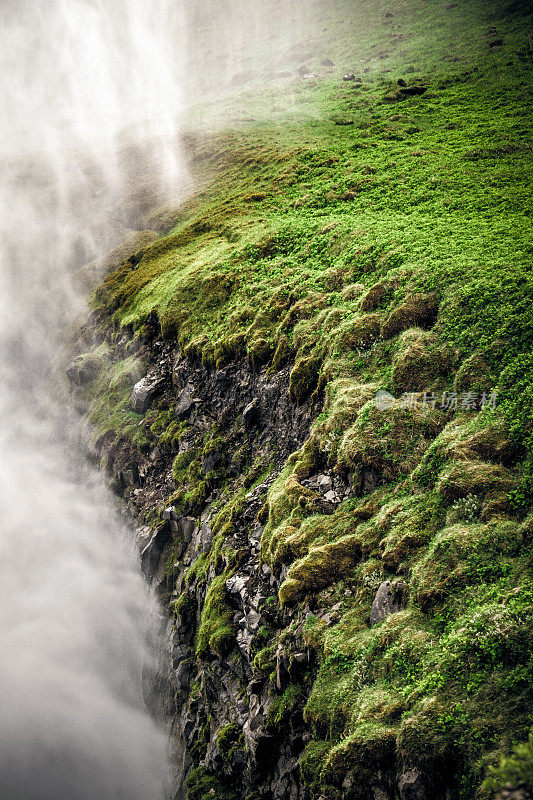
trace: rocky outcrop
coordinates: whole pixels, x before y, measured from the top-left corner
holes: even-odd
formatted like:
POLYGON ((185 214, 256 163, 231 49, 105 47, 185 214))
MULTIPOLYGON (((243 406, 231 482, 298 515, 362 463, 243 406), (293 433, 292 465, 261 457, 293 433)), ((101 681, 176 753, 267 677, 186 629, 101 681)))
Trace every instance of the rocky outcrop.
MULTIPOLYGON (((170 659, 166 670, 170 692, 166 705, 177 746, 175 798, 246 797, 299 800, 310 797, 300 781, 298 759, 308 738, 301 714, 306 694, 304 683, 312 662, 297 628, 289 644, 278 645, 265 664, 261 653, 294 619, 276 603, 281 578, 260 560, 259 546, 263 527, 259 519, 268 489, 290 454, 304 443, 318 406, 306 401, 296 405, 290 397, 288 368, 272 376, 241 362, 217 371, 189 361, 157 339, 144 344, 143 361, 156 366, 131 391, 130 408, 143 416, 147 433, 160 414, 180 426, 181 438, 169 447, 160 441, 139 449, 127 437, 107 434, 97 442, 97 451, 115 492, 120 495, 137 526, 142 569, 169 611, 167 637, 170 659), (191 495, 199 483, 206 488, 200 502, 176 499, 183 479, 172 475, 175 461, 194 457, 198 466, 195 484, 186 487, 191 495), (280 700, 289 689, 290 705, 280 710, 280 700), (157 519, 149 525, 141 523, 157 510, 157 519), (228 506, 232 508, 221 523, 219 516, 228 506), (231 502, 237 493, 241 497, 237 507, 231 502)), ((339 502, 330 476, 316 475, 321 494, 339 502)), ((111 344, 116 358, 122 357, 125 343, 111 344)), ((301 631, 305 616, 297 620, 301 631)))

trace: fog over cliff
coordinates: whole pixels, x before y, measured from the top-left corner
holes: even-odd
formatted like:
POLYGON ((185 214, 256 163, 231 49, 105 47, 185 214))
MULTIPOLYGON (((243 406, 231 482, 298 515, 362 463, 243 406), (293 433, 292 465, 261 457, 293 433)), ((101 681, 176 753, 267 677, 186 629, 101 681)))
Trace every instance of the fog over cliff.
MULTIPOLYGON (((2 638, 0 669, 0 797, 12 800, 112 800, 150 800, 164 796, 168 770, 166 734, 144 709, 141 687, 142 673, 153 666, 158 644, 148 634, 157 630, 157 609, 140 575, 132 534, 124 527, 99 476, 85 463, 83 450, 71 444, 77 416, 57 402, 50 367, 60 347, 61 334, 85 307, 71 277, 76 269, 127 237, 135 223, 121 212, 121 201, 132 191, 142 167, 162 199, 183 197, 190 185, 178 142, 179 120, 185 102, 228 85, 233 74, 261 61, 259 38, 266 54, 273 34, 269 4, 172 0, 4 0, 0 9, 1 116, 0 143, 0 500, 2 508, 0 555, 0 613, 2 638)), ((290 16, 278 18, 279 37, 284 46, 295 18, 292 4, 276 4, 290 16)))

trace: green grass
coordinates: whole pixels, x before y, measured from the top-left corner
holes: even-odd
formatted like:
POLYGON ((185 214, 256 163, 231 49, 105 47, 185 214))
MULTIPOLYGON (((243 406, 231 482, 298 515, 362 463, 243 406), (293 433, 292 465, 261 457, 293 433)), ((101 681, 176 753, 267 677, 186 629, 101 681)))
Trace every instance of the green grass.
MULTIPOLYGON (((309 618, 305 631, 308 646, 316 650, 319 666, 304 714, 313 737, 301 760, 301 775, 317 797, 339 786, 348 772, 364 785, 369 763, 390 775, 415 765, 449 787, 453 799, 491 798, 504 774, 525 773, 531 710, 531 545, 533 485, 533 281, 531 277, 531 62, 526 33, 532 22, 521 2, 460 3, 446 12, 447 1, 416 6, 409 0, 393 3, 361 1, 362 26, 347 3, 315 3, 311 12, 323 13, 321 36, 305 28, 292 64, 318 71, 324 56, 335 61, 334 73, 268 85, 258 82, 239 94, 192 110, 185 141, 198 191, 179 207, 155 210, 143 224, 161 234, 134 267, 127 262, 104 280, 93 301, 105 318, 142 336, 147 318, 156 312, 164 336, 190 358, 218 368, 241 359, 273 371, 289 364, 292 399, 325 401, 305 446, 290 458, 272 486, 263 512, 262 558, 273 566, 290 563, 279 602, 303 607, 311 594, 320 608, 341 602, 336 625, 309 618), (325 468, 347 477, 360 493, 326 516, 299 478, 325 468), (407 607, 371 629, 368 622, 374 592, 386 577, 406 584, 407 607), (376 390, 438 397, 435 407, 375 409, 376 390), (495 409, 440 408, 442 395, 498 392, 495 409), (428 85, 424 95, 399 100, 397 78, 428 85), (505 47, 491 51, 487 27, 494 26, 505 47), (223 121, 241 114, 256 118, 228 130, 223 121), (381 477, 375 491, 362 489, 369 470, 381 477), (341 81, 342 72, 354 71, 364 77, 361 85, 341 81)), ((106 367, 91 388, 95 424, 149 439, 176 453, 182 429, 161 411, 137 422, 126 410, 127 387, 111 375, 127 374, 126 363, 106 367)), ((229 560, 221 558, 204 606, 198 640, 198 657, 222 657, 232 645, 233 632, 223 586, 229 560)), ((199 474, 199 452, 174 461, 175 503, 196 514, 205 506, 207 484, 199 474)), ((230 530, 245 493, 220 475, 223 496, 218 508, 217 530, 230 530)), ((293 688, 273 705, 272 721, 281 722, 299 692, 293 688)), ((199 557, 186 580, 206 580, 206 557, 199 557)), ((193 791, 200 798, 214 780, 199 772, 193 791)), ((268 670, 272 648, 257 649, 256 662, 268 670)))

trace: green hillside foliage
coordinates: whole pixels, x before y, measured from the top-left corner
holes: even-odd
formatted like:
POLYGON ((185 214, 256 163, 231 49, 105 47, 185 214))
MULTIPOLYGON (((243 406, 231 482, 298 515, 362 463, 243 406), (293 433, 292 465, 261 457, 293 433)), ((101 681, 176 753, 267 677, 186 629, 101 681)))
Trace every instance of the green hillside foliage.
MULTIPOLYGON (((182 204, 156 209, 138 225, 161 237, 106 277, 94 296, 94 309, 139 336, 155 311, 164 337, 192 359, 217 368, 245 358, 257 369, 291 367, 291 395, 296 404, 309 397, 324 403, 305 448, 291 457, 269 491, 261 556, 268 564, 290 563, 278 600, 284 605, 303 607, 309 594, 341 608, 337 625, 309 617, 304 634, 320 665, 304 714, 314 738, 301 759, 301 775, 316 795, 330 797, 348 771, 363 785, 370 769, 395 770, 401 765, 429 771, 461 800, 493 797, 508 771, 528 775, 526 742, 531 722, 533 592, 531 588, 531 540, 533 533, 533 290, 530 210, 532 173, 530 9, 527 2, 375 2, 345 3, 323 1, 311 5, 323 14, 323 35, 302 31, 302 48, 294 57, 293 69, 303 64, 313 75, 250 85, 238 95, 192 110, 184 140, 198 190, 182 204), (365 474, 380 475, 380 484, 323 515, 299 480, 325 466, 365 486, 365 474), (369 609, 379 584, 387 578, 404 587, 405 608, 370 628, 369 609), (373 403, 378 389, 391 393, 398 402, 382 411, 373 403), (422 94, 403 94, 397 80, 426 89, 422 94), (350 71, 362 81, 341 80, 350 71)), ((132 423, 116 364, 114 385, 103 398, 111 367, 100 375, 92 404, 93 422, 130 434, 132 423)), ((209 592, 210 616, 203 624, 200 649, 226 647, 232 632, 218 582, 209 592), (212 618, 220 604, 221 624, 212 618)))

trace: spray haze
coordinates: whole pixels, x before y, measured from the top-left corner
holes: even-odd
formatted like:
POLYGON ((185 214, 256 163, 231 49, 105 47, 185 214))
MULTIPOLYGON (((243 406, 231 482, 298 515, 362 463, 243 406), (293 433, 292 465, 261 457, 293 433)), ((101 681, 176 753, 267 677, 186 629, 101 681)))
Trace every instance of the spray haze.
MULTIPOLYGON (((0 180, 0 422, 2 533, 0 556, 0 614, 3 644, 0 664, 0 797, 12 800, 138 800, 162 798, 167 790, 166 736, 146 711, 142 699, 142 673, 153 668, 157 647, 147 634, 157 626, 157 609, 140 576, 132 541, 99 479, 71 443, 77 415, 52 399, 49 367, 61 345, 61 331, 85 308, 72 276, 79 266, 101 255, 140 227, 141 208, 134 208, 137 187, 149 188, 142 205, 184 198, 191 186, 179 141, 179 120, 185 104, 228 88, 234 75, 249 69, 264 69, 272 55, 272 9, 261 3, 134 0, 54 0, 43 2, 12 0, 0 8, 0 58, 4 78, 1 91, 0 180)), ((295 5, 277 3, 279 48, 287 47, 296 24, 295 5)))

